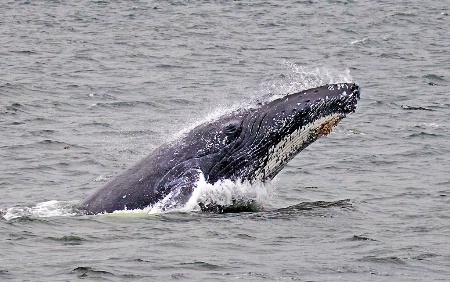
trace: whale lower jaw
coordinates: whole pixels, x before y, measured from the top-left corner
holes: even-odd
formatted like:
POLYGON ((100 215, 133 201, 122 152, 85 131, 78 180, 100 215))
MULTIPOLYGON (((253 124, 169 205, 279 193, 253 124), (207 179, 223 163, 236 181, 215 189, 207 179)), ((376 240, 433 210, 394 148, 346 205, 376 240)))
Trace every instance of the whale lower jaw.
POLYGON ((297 155, 301 151, 320 137, 325 136, 331 133, 333 127, 337 125, 339 121, 343 119, 345 115, 341 113, 334 113, 318 119, 294 131, 290 134, 286 136, 279 142, 270 148, 267 155, 260 164, 260 168, 254 173, 254 181, 262 181, 273 178, 284 166, 287 163, 297 155))

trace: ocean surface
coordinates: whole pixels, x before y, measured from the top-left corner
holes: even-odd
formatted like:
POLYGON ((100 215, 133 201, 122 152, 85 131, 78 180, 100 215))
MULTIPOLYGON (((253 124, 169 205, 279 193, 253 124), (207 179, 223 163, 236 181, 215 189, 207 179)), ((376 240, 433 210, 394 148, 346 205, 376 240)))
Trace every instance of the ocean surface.
POLYGON ((0 281, 15 281, 249 281, 449 281, 450 274, 450 1, 182 1, 62 1, 5 0, 0 8, 0 281), (240 187, 262 196, 262 211, 224 214, 203 213, 194 209, 164 213, 128 212, 91 216, 77 213, 74 207, 110 179, 192 125, 210 119, 231 108, 244 105, 264 95, 282 95, 332 82, 357 82, 362 89, 357 111, 341 122, 329 136, 319 139, 290 162, 273 182, 264 187, 240 187))

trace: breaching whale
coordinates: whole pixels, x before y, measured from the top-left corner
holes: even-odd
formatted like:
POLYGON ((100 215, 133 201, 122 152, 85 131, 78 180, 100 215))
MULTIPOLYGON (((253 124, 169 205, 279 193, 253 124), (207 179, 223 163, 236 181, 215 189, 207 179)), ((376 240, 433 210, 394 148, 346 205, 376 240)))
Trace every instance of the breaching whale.
MULTIPOLYGON (((335 125, 348 114, 354 112, 360 96, 360 87, 353 83, 339 83, 326 85, 292 94, 245 109, 240 109, 199 125, 172 142, 162 145, 142 160, 107 183, 80 204, 78 208, 88 214, 109 213, 118 210, 142 209, 157 204, 164 210, 185 205, 189 200, 201 175, 209 183, 213 184, 221 180, 229 179, 234 181, 263 182, 270 180, 280 172, 285 165, 307 146, 322 136, 329 134, 335 125)), ((219 210, 213 205, 206 205, 199 203, 203 210, 219 210)))

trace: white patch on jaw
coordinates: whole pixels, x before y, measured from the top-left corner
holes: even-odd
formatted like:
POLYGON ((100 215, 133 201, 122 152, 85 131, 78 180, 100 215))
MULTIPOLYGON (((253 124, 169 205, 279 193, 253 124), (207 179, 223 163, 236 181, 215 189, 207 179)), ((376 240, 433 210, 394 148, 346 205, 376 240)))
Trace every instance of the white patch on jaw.
POLYGON ((265 165, 260 167, 255 173, 255 180, 263 180, 267 179, 267 176, 278 170, 282 166, 292 159, 302 149, 306 142, 312 137, 314 140, 325 134, 318 134, 318 128, 332 122, 331 126, 337 123, 342 118, 340 114, 336 113, 321 118, 298 129, 291 134, 284 137, 281 141, 270 148, 268 152, 267 161, 265 165))

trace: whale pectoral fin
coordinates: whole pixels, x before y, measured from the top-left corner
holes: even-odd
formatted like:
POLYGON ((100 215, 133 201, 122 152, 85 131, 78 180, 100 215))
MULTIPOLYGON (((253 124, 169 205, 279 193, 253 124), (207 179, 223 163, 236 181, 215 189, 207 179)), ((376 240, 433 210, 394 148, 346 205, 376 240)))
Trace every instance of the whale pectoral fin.
POLYGON ((180 208, 184 207, 191 197, 194 190, 199 180, 202 173, 200 169, 192 168, 185 171, 175 179, 165 184, 165 191, 168 191, 167 195, 158 203, 156 204, 162 211, 166 211, 172 209, 180 208))

